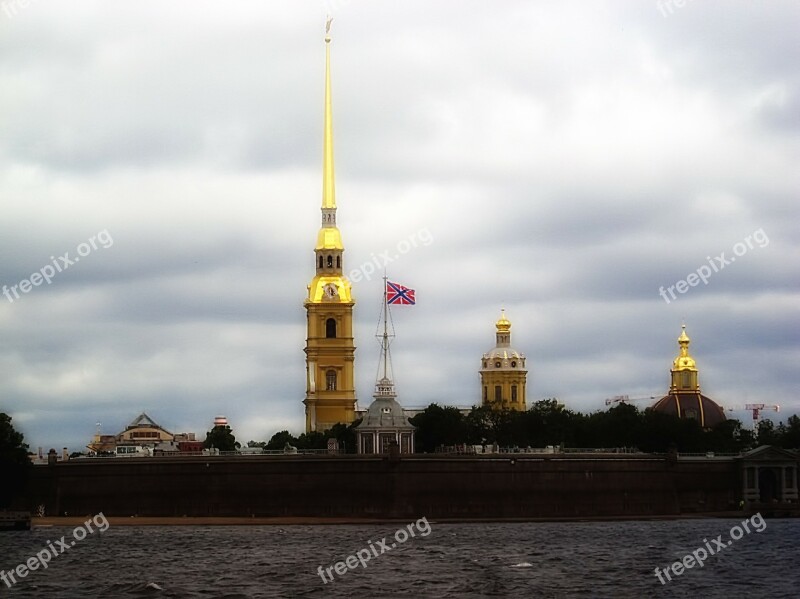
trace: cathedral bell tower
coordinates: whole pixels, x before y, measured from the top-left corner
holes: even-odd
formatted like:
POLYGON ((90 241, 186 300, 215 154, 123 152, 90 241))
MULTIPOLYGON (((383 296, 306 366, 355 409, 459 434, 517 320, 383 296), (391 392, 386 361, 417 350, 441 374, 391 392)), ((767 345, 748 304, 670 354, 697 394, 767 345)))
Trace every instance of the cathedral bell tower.
POLYGON ((323 432, 338 423, 348 424, 354 421, 356 402, 354 379, 354 345, 352 316, 354 303, 349 280, 343 276, 343 256, 344 248, 336 219, 336 211, 330 69, 330 19, 326 25, 326 57, 323 156, 323 182, 321 224, 315 248, 315 275, 308 287, 308 294, 304 303, 307 313, 307 339, 305 348, 307 376, 307 387, 305 400, 306 432, 316 431, 323 432))

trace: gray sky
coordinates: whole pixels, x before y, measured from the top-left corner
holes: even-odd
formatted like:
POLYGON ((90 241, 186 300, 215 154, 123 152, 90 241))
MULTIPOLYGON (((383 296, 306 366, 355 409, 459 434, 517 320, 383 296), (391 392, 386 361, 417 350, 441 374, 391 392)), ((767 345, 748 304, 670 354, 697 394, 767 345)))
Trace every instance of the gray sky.
MULTIPOLYGON (((52 275, 16 298, 0 296, 0 410, 9 412, 32 446, 81 448, 101 421, 103 433, 117 433, 143 409, 169 430, 205 433, 216 414, 226 414, 239 440, 264 440, 283 427, 299 434, 303 425, 305 315, 302 302, 311 277, 320 206, 325 14, 333 15, 332 65, 338 212, 347 272, 388 254, 390 278, 417 290, 418 305, 395 309, 394 370, 401 404, 472 404, 478 401, 480 355, 494 345, 494 323, 503 305, 512 323, 512 343, 529 357, 529 401, 556 396, 573 410, 595 411, 612 395, 649 396, 665 393, 682 320, 686 321, 704 392, 726 407, 758 402, 781 405, 780 419, 800 411, 798 329, 800 106, 800 5, 795 2, 531 2, 350 2, 53 1, 0 0, 0 285, 11 287, 39 272, 52 275)), ((361 406, 371 400, 379 349, 374 335, 380 311, 381 281, 376 274, 356 284, 356 375, 361 406)))

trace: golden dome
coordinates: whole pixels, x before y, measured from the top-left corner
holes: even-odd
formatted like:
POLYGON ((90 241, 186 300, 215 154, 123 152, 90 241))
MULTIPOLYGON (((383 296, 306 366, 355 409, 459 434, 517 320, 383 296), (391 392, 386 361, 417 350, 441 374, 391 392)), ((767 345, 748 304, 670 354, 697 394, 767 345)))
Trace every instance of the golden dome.
POLYGON ((682 332, 678 339, 678 341, 680 348, 680 354, 675 359, 673 363, 673 370, 691 370, 695 371, 697 370, 695 361, 689 354, 688 348, 691 340, 686 333, 686 326, 685 323, 682 327, 682 332))
POLYGON ((504 308, 501 312, 501 318, 496 322, 496 327, 498 332, 509 332, 511 327, 510 321, 506 318, 504 308))

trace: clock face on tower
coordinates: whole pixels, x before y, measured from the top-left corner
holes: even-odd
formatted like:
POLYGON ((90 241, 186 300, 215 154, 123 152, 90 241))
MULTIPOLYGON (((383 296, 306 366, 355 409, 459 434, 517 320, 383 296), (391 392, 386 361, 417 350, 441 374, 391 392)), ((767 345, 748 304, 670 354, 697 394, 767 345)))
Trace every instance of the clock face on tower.
POLYGON ((324 286, 324 295, 326 298, 333 299, 338 296, 338 288, 334 283, 329 283, 324 286))

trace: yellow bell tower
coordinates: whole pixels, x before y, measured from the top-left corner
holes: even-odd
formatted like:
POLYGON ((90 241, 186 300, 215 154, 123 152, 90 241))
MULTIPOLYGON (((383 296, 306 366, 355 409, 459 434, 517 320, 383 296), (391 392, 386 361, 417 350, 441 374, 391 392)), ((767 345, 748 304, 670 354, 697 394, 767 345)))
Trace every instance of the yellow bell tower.
POLYGON ((307 387, 305 400, 306 432, 316 431, 323 432, 338 423, 354 422, 356 402, 354 379, 354 345, 352 316, 354 303, 349 280, 343 276, 343 243, 336 222, 336 213, 330 71, 330 18, 326 25, 326 53, 323 168, 322 221, 315 248, 315 275, 308 287, 308 295, 304 303, 307 313, 307 339, 305 348, 307 376, 307 387))
POLYGON ((483 355, 480 372, 482 392, 482 406, 488 406, 497 409, 507 409, 521 411, 526 411, 526 386, 527 380, 526 359, 524 355, 512 348, 510 343, 511 333, 511 323, 506 317, 503 309, 500 319, 496 323, 496 346, 488 352, 483 355))

